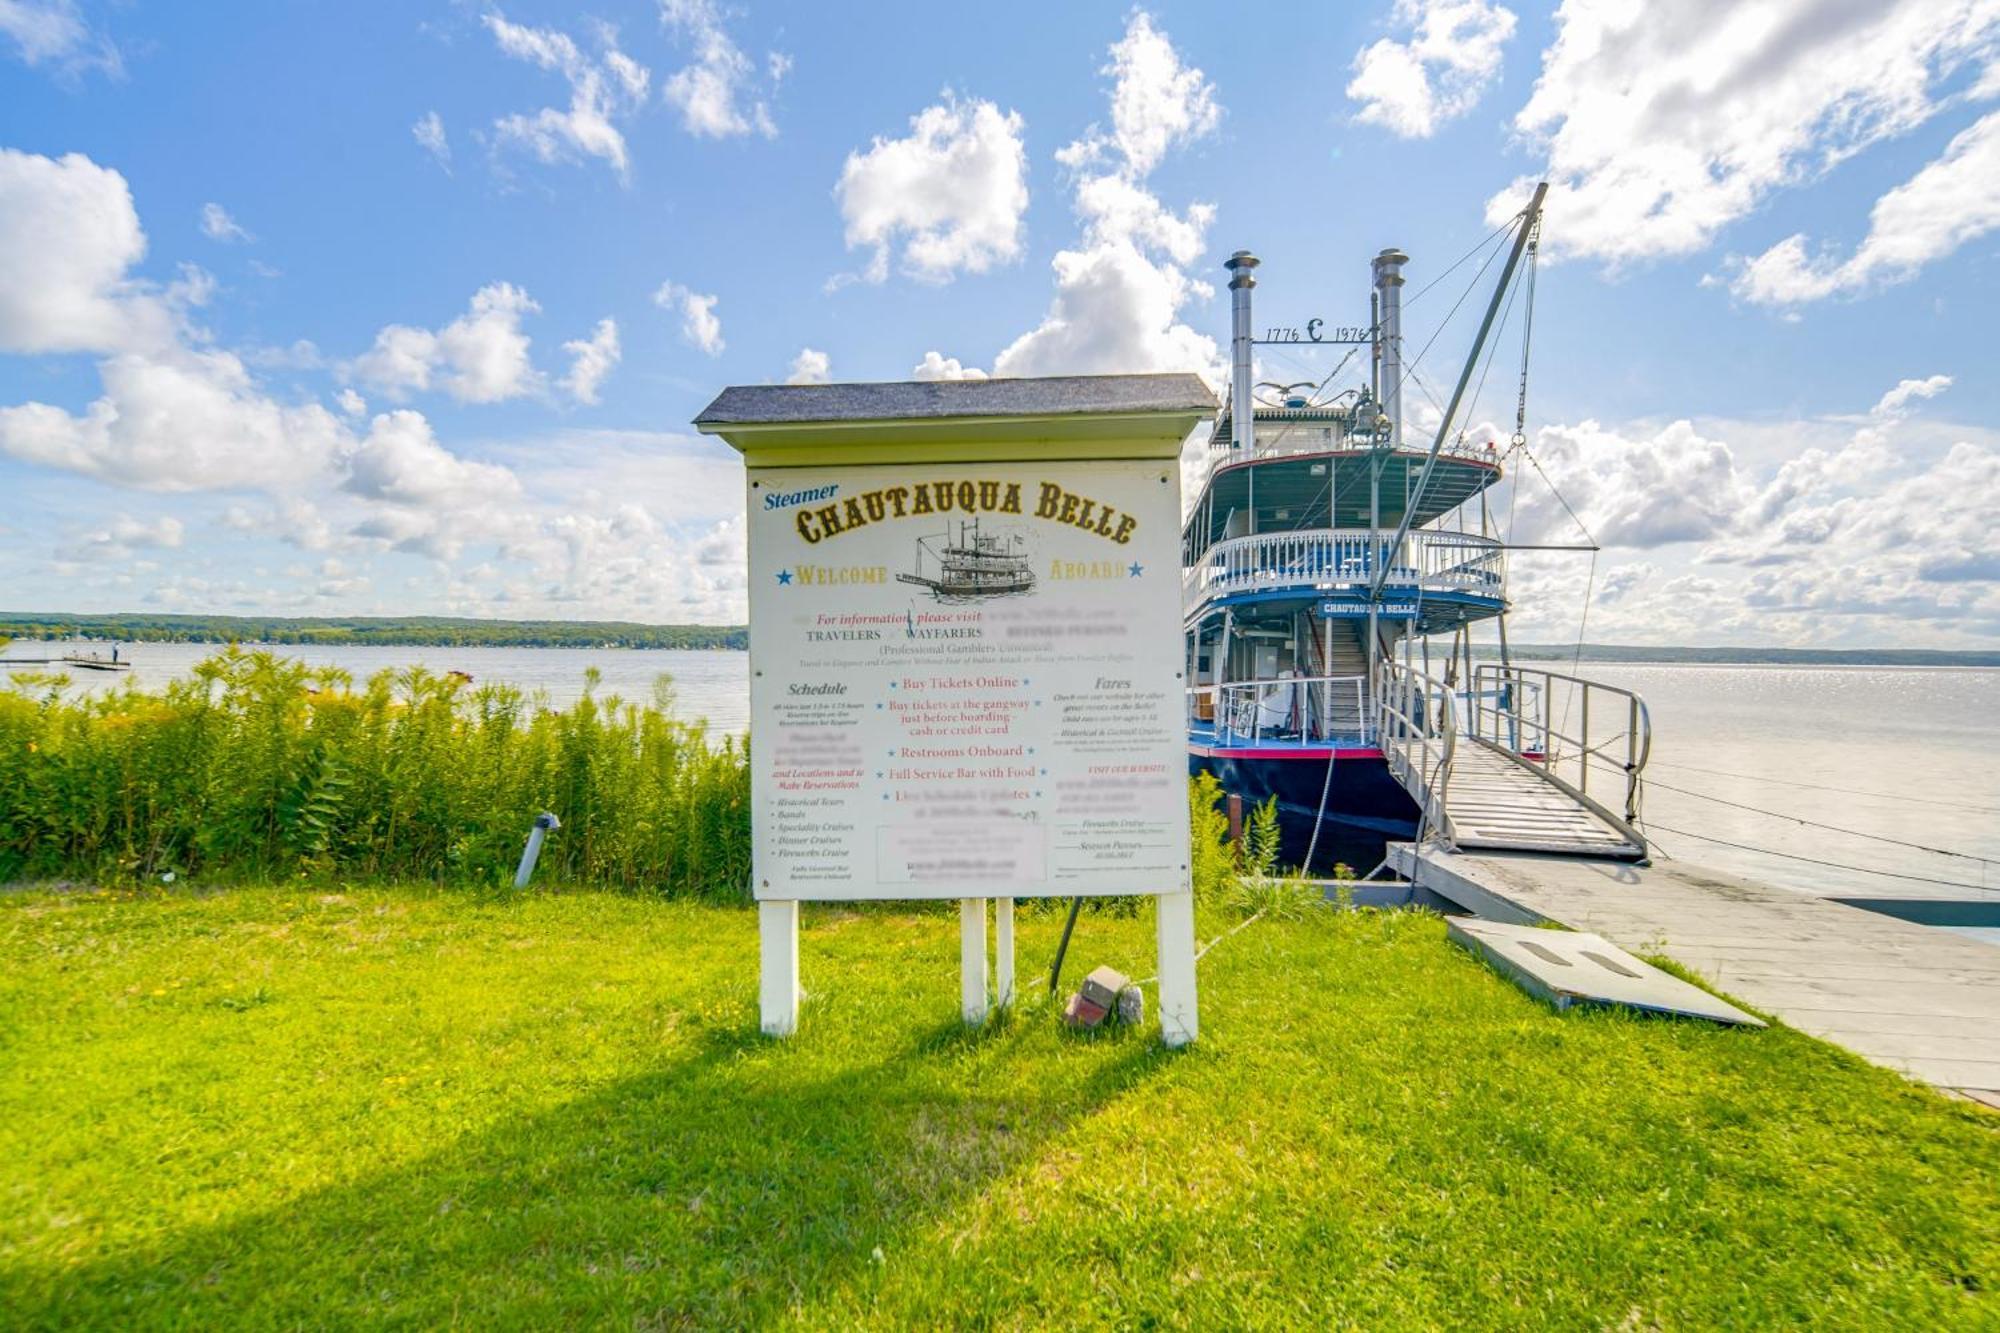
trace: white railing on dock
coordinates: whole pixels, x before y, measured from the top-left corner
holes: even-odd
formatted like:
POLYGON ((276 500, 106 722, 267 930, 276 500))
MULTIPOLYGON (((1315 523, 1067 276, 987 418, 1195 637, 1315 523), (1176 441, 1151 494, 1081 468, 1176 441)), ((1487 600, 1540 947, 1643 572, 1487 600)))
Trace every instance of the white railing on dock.
POLYGON ((1321 743, 1343 740, 1365 745, 1372 740, 1373 722, 1365 676, 1299 676, 1198 686, 1187 690, 1189 724, 1212 724, 1217 745, 1253 745, 1273 741, 1321 743))
POLYGON ((1641 807, 1642 775, 1651 751, 1650 713, 1642 696, 1632 691, 1560 672, 1516 665, 1485 664, 1475 668, 1469 727, 1472 734, 1536 763, 1545 771, 1588 797, 1593 769, 1597 769, 1600 791, 1608 778, 1621 797, 1625 823, 1636 824, 1641 807), (1559 707, 1560 721, 1551 722, 1551 716, 1559 707))
POLYGON ((1431 592, 1466 592, 1498 598, 1504 595, 1504 555, 1500 541, 1472 534, 1422 529, 1407 533, 1399 550, 1390 550, 1391 530, 1323 530, 1258 534, 1217 542, 1184 571, 1184 607, 1190 608, 1209 595, 1261 589, 1310 588, 1334 593, 1368 587, 1378 563, 1389 567, 1384 589, 1418 589, 1431 592))

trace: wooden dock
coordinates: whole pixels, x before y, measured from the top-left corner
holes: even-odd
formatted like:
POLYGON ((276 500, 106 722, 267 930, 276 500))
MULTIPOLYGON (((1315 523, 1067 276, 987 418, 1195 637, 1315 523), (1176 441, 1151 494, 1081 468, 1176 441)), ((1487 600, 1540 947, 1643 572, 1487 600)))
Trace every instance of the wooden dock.
MULTIPOLYGON (((1663 955, 1701 974, 1718 989, 1794 1027, 1897 1071, 2000 1109, 2000 946, 1823 899, 1765 885, 1677 860, 1643 864, 1398 844, 1390 849, 1390 865, 1414 883, 1480 917, 1519 924, 1553 923, 1598 934, 1637 954, 1663 955)), ((1979 901, 2000 902, 1998 892, 1979 901)))

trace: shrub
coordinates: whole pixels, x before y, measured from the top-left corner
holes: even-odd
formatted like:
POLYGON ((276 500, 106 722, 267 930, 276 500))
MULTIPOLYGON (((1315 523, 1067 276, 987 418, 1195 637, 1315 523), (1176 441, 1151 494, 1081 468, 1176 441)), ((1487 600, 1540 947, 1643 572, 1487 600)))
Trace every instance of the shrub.
POLYGON ((535 814, 551 809, 563 822, 544 850, 537 879, 720 898, 745 898, 750 870, 749 785, 745 744, 673 717, 665 682, 646 705, 596 696, 594 672, 584 696, 563 710, 506 685, 481 685, 415 668, 376 674, 357 690, 348 673, 234 647, 202 662, 190 678, 151 692, 133 687, 77 700, 63 699, 62 678, 22 673, 0 692, 0 879, 71 876, 128 882, 162 877, 395 879, 483 885, 507 881, 535 814))

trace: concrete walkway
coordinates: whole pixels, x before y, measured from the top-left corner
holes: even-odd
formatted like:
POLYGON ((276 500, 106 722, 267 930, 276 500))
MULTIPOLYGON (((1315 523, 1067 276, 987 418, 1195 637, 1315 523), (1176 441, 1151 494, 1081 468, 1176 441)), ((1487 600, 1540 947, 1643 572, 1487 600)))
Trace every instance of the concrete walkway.
POLYGON ((2000 1108, 2000 946, 1676 861, 1643 866, 1520 854, 1452 852, 1403 844, 1391 847, 1391 866, 1410 879, 1479 917, 1522 924, 1552 923, 1597 933, 1634 953, 1663 955, 1702 974, 1716 988, 1809 1034, 1839 1044, 1878 1064, 2000 1108))

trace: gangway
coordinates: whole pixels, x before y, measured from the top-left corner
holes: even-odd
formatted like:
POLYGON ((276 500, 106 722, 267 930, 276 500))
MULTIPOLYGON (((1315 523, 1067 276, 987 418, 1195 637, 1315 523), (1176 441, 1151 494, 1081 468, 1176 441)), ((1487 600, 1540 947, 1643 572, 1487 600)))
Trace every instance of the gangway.
POLYGON ((1384 662, 1376 693, 1379 743, 1391 771, 1422 811, 1423 831, 1456 849, 1544 853, 1579 858, 1643 861, 1649 855, 1646 840, 1637 829, 1640 779, 1650 748, 1650 719, 1643 699, 1631 691, 1563 673, 1516 666, 1477 666, 1467 688, 1406 665, 1384 662), (1622 783, 1622 816, 1589 794, 1593 769, 1602 785, 1607 769, 1622 783), (1593 704, 1601 732, 1608 718, 1614 732, 1592 736, 1593 704), (1552 703, 1561 697, 1563 721, 1551 722, 1552 703))

